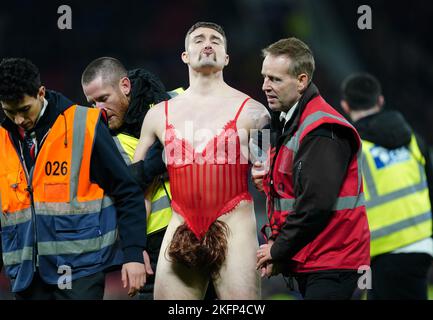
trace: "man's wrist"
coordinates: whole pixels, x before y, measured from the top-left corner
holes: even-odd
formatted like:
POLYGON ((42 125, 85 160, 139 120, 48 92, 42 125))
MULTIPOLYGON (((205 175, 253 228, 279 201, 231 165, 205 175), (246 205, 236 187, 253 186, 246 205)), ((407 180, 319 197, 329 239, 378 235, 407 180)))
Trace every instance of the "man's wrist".
POLYGON ((132 246, 123 249, 124 259, 124 263, 133 262, 144 263, 143 254, 144 248, 137 246, 132 246))

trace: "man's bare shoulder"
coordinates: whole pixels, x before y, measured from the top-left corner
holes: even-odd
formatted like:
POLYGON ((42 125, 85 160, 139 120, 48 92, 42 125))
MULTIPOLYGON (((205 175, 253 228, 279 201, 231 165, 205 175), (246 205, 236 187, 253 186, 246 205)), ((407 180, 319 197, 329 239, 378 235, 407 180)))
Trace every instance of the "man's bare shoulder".
POLYGON ((229 86, 227 86, 225 92, 226 92, 228 96, 233 97, 237 99, 244 100, 250 96, 241 91, 229 86))
POLYGON ((251 98, 247 101, 246 106, 247 108, 256 112, 265 113, 269 114, 268 110, 267 109, 263 104, 258 101, 251 98))
MULTIPOLYGON (((177 107, 177 106, 186 104, 190 100, 188 96, 185 92, 182 93, 168 100, 168 108, 177 107)), ((162 108, 164 109, 164 105, 162 108)), ((165 103, 164 101, 163 105, 165 103)))
POLYGON ((157 121, 161 119, 165 119, 166 115, 166 103, 167 105, 167 111, 169 115, 173 115, 173 111, 175 110, 179 110, 181 108, 182 110, 186 109, 182 106, 189 105, 190 103, 190 99, 183 94, 174 97, 166 101, 161 102, 152 107, 148 112, 149 116, 153 121, 157 121))
POLYGON ((146 115, 146 117, 156 117, 160 116, 165 113, 165 101, 163 101, 155 105, 151 108, 149 110, 146 115))
POLYGON ((268 113, 268 112, 265 106, 261 103, 253 99, 248 95, 247 94, 240 91, 232 88, 233 90, 232 92, 235 97, 241 101, 243 101, 248 98, 250 98, 247 102, 245 106, 245 108, 251 109, 255 112, 268 113))
POLYGON ((148 131, 153 131, 158 132, 164 128, 165 120, 165 101, 164 101, 155 105, 149 109, 146 115, 143 123, 143 127, 147 128, 148 131))
POLYGON ((247 102, 244 108, 244 119, 248 123, 250 128, 260 129, 264 127, 270 123, 270 114, 266 107, 261 103, 251 98, 247 102))

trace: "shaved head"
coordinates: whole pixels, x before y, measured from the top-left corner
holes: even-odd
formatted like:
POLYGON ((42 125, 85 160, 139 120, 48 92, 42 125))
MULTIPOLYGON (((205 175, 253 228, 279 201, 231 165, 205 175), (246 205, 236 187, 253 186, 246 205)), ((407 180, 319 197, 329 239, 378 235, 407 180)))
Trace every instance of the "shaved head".
POLYGON ((120 79, 127 76, 127 70, 120 61, 114 58, 110 57, 102 57, 93 61, 87 66, 82 75, 81 82, 83 86, 88 84, 99 77, 101 77, 102 81, 107 84, 116 85, 119 83, 120 79))

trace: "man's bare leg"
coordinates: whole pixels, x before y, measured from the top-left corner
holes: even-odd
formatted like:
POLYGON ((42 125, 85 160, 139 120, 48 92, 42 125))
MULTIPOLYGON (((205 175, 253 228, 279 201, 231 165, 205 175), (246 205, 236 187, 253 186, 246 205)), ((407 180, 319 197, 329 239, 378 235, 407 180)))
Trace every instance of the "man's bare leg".
MULTIPOLYGON (((215 290, 219 299, 260 299, 260 278, 255 266, 258 244, 255 217, 251 202, 244 201, 233 211, 220 217, 219 220, 224 221, 229 226, 228 243, 228 250, 226 260, 218 276, 214 281, 215 290)), ((166 251, 169 244, 177 227, 183 223, 183 218, 174 212, 167 230, 161 248, 155 282, 155 299, 203 299, 208 285, 209 275, 173 262, 168 259, 166 251)))
POLYGON ((252 202, 243 201, 234 211, 220 217, 219 220, 224 221, 229 226, 228 243, 228 250, 226 260, 220 271, 219 275, 214 281, 215 290, 219 298, 223 300, 230 299, 260 299, 260 279, 258 271, 256 269, 256 254, 258 246, 256 223, 252 202))
POLYGON ((172 218, 167 228, 162 244, 158 260, 155 282, 154 296, 156 300, 172 299, 187 300, 192 300, 203 299, 206 291, 209 279, 207 274, 202 273, 201 271, 189 268, 181 264, 172 262, 166 252, 169 245, 178 226, 184 222, 183 218, 178 214, 174 212, 172 218))

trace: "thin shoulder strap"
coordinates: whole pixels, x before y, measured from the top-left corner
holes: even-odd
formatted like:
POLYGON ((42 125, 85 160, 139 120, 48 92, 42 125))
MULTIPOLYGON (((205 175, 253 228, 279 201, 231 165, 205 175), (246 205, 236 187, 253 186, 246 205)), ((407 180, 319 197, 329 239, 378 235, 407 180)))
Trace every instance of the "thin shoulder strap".
POLYGON ((237 120, 242 110, 246 103, 250 98, 251 97, 247 97, 243 102, 240 107, 237 113, 235 118, 234 119, 235 122, 237 122, 237 120))
POLYGON ((166 124, 166 130, 168 127, 168 100, 166 100, 165 103, 165 108, 166 124))

